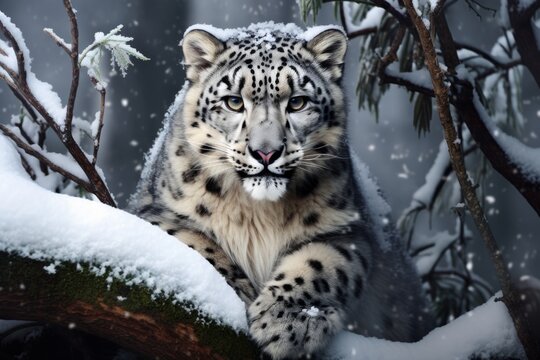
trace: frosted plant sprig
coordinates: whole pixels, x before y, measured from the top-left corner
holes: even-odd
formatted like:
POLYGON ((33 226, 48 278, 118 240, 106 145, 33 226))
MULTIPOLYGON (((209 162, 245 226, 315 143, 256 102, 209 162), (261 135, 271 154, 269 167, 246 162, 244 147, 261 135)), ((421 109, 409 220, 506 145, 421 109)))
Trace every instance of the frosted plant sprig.
POLYGON ((131 57, 141 60, 150 60, 137 50, 127 43, 134 39, 119 34, 124 25, 119 25, 108 33, 98 32, 94 36, 94 42, 83 50, 79 57, 79 64, 84 67, 88 68, 88 73, 91 78, 95 78, 98 82, 96 86, 101 86, 105 87, 106 83, 101 74, 100 69, 101 60, 105 50, 111 51, 111 65, 119 68, 124 78, 128 68, 132 64, 131 57))

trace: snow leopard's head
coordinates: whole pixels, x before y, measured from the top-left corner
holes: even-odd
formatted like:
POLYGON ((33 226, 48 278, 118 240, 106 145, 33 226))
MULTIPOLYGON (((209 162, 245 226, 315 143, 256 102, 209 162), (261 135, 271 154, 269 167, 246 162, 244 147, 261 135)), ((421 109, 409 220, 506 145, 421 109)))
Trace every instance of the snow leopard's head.
POLYGON ((187 31, 182 42, 185 64, 190 85, 185 97, 183 116, 186 139, 194 151, 198 152, 204 167, 218 173, 233 174, 235 181, 241 181, 245 190, 255 199, 278 200, 286 193, 290 183, 324 172, 335 157, 342 144, 345 125, 344 99, 340 83, 347 40, 341 29, 330 27, 313 28, 303 33, 293 24, 276 26, 265 22, 245 29, 225 31, 210 27, 199 27, 187 31))

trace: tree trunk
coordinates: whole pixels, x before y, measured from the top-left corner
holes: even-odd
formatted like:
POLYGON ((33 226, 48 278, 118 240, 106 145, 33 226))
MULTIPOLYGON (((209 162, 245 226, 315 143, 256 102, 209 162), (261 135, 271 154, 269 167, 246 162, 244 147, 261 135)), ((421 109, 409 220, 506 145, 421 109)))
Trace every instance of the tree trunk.
POLYGON ((86 264, 61 263, 55 267, 56 273, 52 274, 43 269, 51 262, 34 260, 0 251, 0 319, 34 320, 77 329, 109 340, 123 347, 153 358, 168 359, 252 359, 257 357, 257 350, 245 334, 237 333, 229 327, 219 324, 194 310, 187 310, 190 304, 173 304, 172 300, 163 296, 152 299, 152 291, 141 285, 129 286, 116 279, 108 282, 107 275, 97 275, 90 271, 90 267, 86 264))

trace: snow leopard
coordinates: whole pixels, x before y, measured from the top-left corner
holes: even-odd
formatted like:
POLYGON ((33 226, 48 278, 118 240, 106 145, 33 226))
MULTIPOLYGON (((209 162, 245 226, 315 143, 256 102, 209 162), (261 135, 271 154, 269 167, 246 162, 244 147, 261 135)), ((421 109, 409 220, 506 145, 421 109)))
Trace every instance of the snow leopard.
POLYGON ((430 329, 430 316, 418 275, 399 241, 394 238, 390 247, 384 247, 379 239, 358 179, 354 176, 347 136, 346 102, 342 85, 347 39, 341 27, 313 27, 304 31, 293 25, 262 23, 235 30, 223 30, 208 26, 194 26, 187 30, 181 43, 187 82, 174 112, 152 155, 153 159, 132 200, 131 211, 174 236, 204 256, 226 279, 246 304, 250 335, 267 358, 278 359, 318 356, 335 334, 342 330, 397 341, 417 341, 430 329))

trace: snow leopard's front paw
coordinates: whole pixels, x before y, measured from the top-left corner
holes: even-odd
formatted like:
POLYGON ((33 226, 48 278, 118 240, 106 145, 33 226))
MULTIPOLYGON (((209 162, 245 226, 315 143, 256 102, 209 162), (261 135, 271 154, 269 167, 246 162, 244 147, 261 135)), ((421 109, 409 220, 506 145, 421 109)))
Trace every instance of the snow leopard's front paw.
POLYGON ((264 355, 272 359, 297 358, 318 353, 335 333, 342 329, 342 323, 343 315, 340 310, 334 307, 321 305, 317 302, 317 307, 310 305, 311 297, 308 293, 292 295, 283 291, 278 286, 269 286, 263 290, 259 296, 251 305, 248 310, 251 336, 259 346, 264 355))

